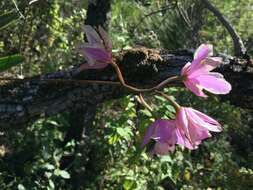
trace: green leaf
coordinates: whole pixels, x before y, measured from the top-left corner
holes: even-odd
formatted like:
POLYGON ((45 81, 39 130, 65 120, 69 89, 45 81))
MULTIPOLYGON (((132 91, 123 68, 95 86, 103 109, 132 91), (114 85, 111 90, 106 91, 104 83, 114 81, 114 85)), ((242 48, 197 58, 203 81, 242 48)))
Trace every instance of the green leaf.
POLYGON ((70 178, 70 174, 66 171, 64 170, 56 169, 54 172, 54 173, 56 176, 60 176, 65 179, 69 179, 70 178))
POLYGON ((174 107, 170 105, 167 105, 165 106, 168 111, 174 113, 175 113, 175 108, 174 107))
POLYGON ((124 128, 120 128, 120 127, 116 129, 118 134, 122 137, 124 137, 129 136, 129 135, 125 129, 124 128))
POLYGON ((13 11, 10 11, 0 15, 0 30, 2 30, 9 26, 10 25, 16 22, 20 18, 19 14, 17 14, 16 10, 11 10, 13 11))
POLYGON ((139 111, 144 114, 144 115, 148 117, 152 117, 152 113, 148 110, 146 109, 141 110, 139 111))
POLYGON ((131 129, 128 127, 124 128, 120 128, 120 127, 116 129, 117 132, 119 136, 126 140, 130 140, 132 135, 133 135, 131 129))
POLYGON ((10 68, 19 64, 23 62, 24 58, 19 54, 15 54, 13 55, 0 58, 0 72, 2 72, 10 68))
POLYGON ((51 172, 45 172, 45 177, 49 178, 53 175, 52 174, 51 172))
POLYGON ((25 190, 26 188, 21 184, 18 185, 18 190, 25 190))
POLYGON ((56 188, 55 187, 54 183, 50 178, 49 183, 50 190, 51 188, 52 190, 56 188))
POLYGON ((43 165, 42 164, 42 168, 44 168, 48 170, 54 170, 55 169, 54 165, 47 163, 43 165))
POLYGON ((114 135, 113 135, 109 138, 108 143, 111 145, 117 142, 118 140, 118 135, 116 134, 114 135))
POLYGON ((59 122, 58 124, 57 121, 53 120, 48 120, 45 122, 54 126, 59 126, 59 122))
POLYGON ((163 102, 167 101, 164 97, 156 95, 155 94, 155 98, 158 100, 163 102))
POLYGON ((123 186, 124 190, 129 190, 134 189, 138 186, 137 185, 135 180, 126 179, 123 184, 123 186))
POLYGON ((65 170, 61 170, 59 173, 61 177, 65 179, 69 179, 70 178, 70 174, 66 171, 65 170))

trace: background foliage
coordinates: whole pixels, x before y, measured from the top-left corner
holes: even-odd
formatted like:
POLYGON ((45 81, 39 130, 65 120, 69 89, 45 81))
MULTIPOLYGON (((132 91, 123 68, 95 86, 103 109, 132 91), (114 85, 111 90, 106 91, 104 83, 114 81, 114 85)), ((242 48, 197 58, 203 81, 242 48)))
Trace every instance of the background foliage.
MULTIPOLYGON (((141 139, 146 128, 155 117, 173 118, 175 110, 163 97, 155 96, 152 100, 155 111, 153 115, 147 110, 141 107, 134 96, 129 96, 100 105, 93 126, 87 130, 87 136, 80 142, 70 140, 66 145, 63 143, 66 132, 71 126, 68 113, 37 121, 26 130, 14 131, 10 130, 8 134, 1 134, 0 159, 0 189, 35 189, 122 189, 126 190, 139 189, 228 189, 253 189, 253 153, 252 148, 253 122, 251 110, 242 110, 233 106, 219 98, 210 95, 208 101, 203 101, 183 89, 177 88, 164 89, 173 95, 182 105, 192 106, 212 116, 222 123, 224 127, 223 133, 219 134, 203 143, 197 151, 182 150, 179 146, 174 153, 165 156, 151 157, 140 148, 141 139), (61 158, 74 154, 75 158, 67 168, 61 168, 61 158)), ((13 65, 19 65, 1 73, 4 76, 29 76, 65 68, 82 62, 83 58, 76 53, 75 49, 78 44, 83 41, 83 34, 81 30, 86 15, 87 1, 78 1, 38 0, 29 5, 29 0, 0 1, 0 72, 13 65), (18 5, 20 12, 17 12, 14 2, 18 5)), ((195 48, 202 42, 209 42, 215 45, 216 50, 222 53, 229 54, 233 53, 231 38, 215 17, 208 12, 199 1, 180 0, 176 1, 126 0, 113 0, 112 17, 109 33, 114 43, 114 51, 139 46, 173 49, 184 48, 195 48), (149 16, 150 12, 163 9, 149 16)), ((229 18, 243 39, 251 55, 253 51, 253 25, 252 0, 229 0, 223 1, 213 0, 212 2, 229 18)))

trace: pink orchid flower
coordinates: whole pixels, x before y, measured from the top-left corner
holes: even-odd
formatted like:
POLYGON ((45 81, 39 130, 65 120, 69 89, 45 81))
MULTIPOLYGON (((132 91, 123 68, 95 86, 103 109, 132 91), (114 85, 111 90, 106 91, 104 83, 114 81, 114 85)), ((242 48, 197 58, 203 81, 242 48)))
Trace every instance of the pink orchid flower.
POLYGON ((171 120, 159 119, 157 120, 149 126, 144 137, 144 138, 143 142, 141 146, 143 147, 148 144, 151 140, 155 140, 155 144, 152 150, 151 151, 151 155, 155 154, 159 154, 162 155, 166 154, 170 151, 173 151, 175 148, 176 141, 177 139, 175 131, 175 122, 171 120))
POLYGON ((88 42, 81 45, 78 49, 79 52, 84 55, 87 60, 88 64, 83 64, 80 69, 101 69, 106 67, 112 60, 112 43, 107 34, 103 29, 103 28, 99 26, 98 29, 98 33, 90 26, 85 24, 84 29, 88 42))
POLYGON ((215 132, 221 132, 222 130, 221 125, 217 121, 206 115, 198 111, 191 108, 182 107, 181 106, 177 112, 175 120, 171 120, 159 119, 157 120, 149 126, 145 134, 143 142, 141 146, 143 147, 149 143, 152 138, 155 142, 154 148, 151 150, 151 154, 158 154, 162 155, 166 154, 175 149, 175 144, 178 144, 191 150, 197 149, 199 144, 205 139, 211 137, 210 131, 215 132))
POLYGON ((185 77, 184 82, 185 86, 195 94, 202 97, 207 97, 207 96, 203 91, 203 89, 215 94, 225 94, 229 93, 231 89, 231 85, 224 79, 222 74, 215 72, 209 72, 216 68, 220 63, 221 65, 221 59, 217 57, 208 57, 212 55, 213 51, 212 45, 208 44, 203 44, 199 46, 194 55, 194 59, 191 63, 187 63, 183 68, 181 72, 181 75, 185 77))
POLYGON ((198 145, 205 139, 211 137, 211 135, 209 131, 216 132, 221 132, 222 130, 221 126, 217 121, 210 117, 194 109, 185 107, 179 107, 181 108, 177 111, 176 118, 176 122, 175 120, 177 131, 177 144, 181 145, 189 149, 194 149, 198 148, 198 145))

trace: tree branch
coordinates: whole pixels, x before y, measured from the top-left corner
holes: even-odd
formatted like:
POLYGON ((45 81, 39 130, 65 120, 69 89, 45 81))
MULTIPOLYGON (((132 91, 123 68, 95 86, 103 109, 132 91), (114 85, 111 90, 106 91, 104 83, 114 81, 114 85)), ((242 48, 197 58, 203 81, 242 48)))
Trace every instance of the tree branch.
POLYGON ((207 9, 213 13, 225 28, 226 28, 230 35, 233 41, 234 47, 234 52, 235 56, 244 56, 246 53, 246 49, 243 43, 243 42, 240 37, 236 31, 233 27, 231 23, 224 17, 218 9, 209 2, 209 0, 202 0, 202 1, 207 9))
MULTIPOLYGON (((108 84, 102 84, 90 83, 92 84, 69 83, 61 82, 58 80, 54 83, 45 81, 45 79, 68 79, 89 80, 100 80, 117 81, 113 68, 109 65, 107 68, 100 70, 87 70, 75 75, 78 66, 68 70, 35 77, 29 80, 19 81, 12 81, 2 85, 0 89, 0 126, 3 130, 9 127, 19 127, 41 117, 45 117, 57 114, 74 107, 78 108, 87 104, 98 104, 108 100, 118 98, 128 93, 125 89, 118 85, 108 84)), ((122 72, 127 83, 141 88, 146 87, 151 87, 159 83, 169 77, 180 74, 180 71, 184 64, 192 59, 192 54, 188 51, 180 51, 172 52, 163 50, 159 50, 140 48, 142 49, 134 49, 121 52, 114 56, 122 72)), ((238 59, 227 59, 223 65, 217 71, 223 73, 226 79, 232 83, 233 89, 230 95, 224 96, 234 104, 242 107, 253 108, 253 76, 253 68, 249 65, 246 69, 246 61, 238 59)), ((172 85, 178 85, 177 83, 172 85)))
POLYGON ((138 23, 131 27, 132 29, 133 27, 134 31, 138 28, 139 25, 143 23, 145 19, 155 14, 157 14, 163 12, 164 12, 170 9, 174 9, 176 7, 177 3, 177 1, 173 2, 169 2, 172 4, 166 5, 164 6, 159 9, 155 10, 152 11, 147 14, 146 14, 139 19, 138 23))

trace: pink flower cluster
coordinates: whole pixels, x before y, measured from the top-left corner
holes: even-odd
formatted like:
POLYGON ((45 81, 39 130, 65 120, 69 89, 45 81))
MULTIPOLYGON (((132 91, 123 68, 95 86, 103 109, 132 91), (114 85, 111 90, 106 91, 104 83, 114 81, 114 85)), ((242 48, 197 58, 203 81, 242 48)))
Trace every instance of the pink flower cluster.
POLYGON ((187 88, 192 91, 195 95, 203 97, 207 97, 205 93, 204 95, 203 89, 204 89, 214 94, 225 94, 229 93, 231 89, 231 85, 224 79, 222 74, 215 72, 209 72, 216 68, 220 63, 221 65, 221 59, 218 57, 208 57, 213 54, 213 50, 212 45, 206 44, 202 44, 196 51, 194 55, 194 59, 191 63, 187 63, 183 68, 181 72, 181 75, 185 78, 184 83, 187 88))
MULTIPOLYGON (((221 125, 217 121, 206 115, 194 109, 185 107, 177 108, 175 120, 171 120, 159 119, 150 125, 146 132, 142 145, 142 148, 152 140, 154 140, 155 144, 150 154, 160 154, 162 155, 174 150, 176 144, 180 145, 191 150, 198 148, 198 145, 205 139, 211 137, 210 131, 215 132, 221 132, 222 130, 221 125)), ((207 44, 203 44, 195 51, 193 63, 188 63, 182 68, 181 74, 184 78, 183 82, 188 89, 198 96, 207 97, 204 93, 203 89, 215 94, 227 94, 231 90, 231 86, 223 77, 220 73, 210 71, 216 68, 221 62, 220 58, 208 56, 212 54, 212 46, 207 44)))
MULTIPOLYGON (((222 130, 221 126, 217 121, 206 115, 194 109, 185 107, 181 107, 178 105, 175 119, 173 120, 158 119, 148 127, 142 144, 142 148, 152 140, 156 142, 151 152, 153 154, 166 154, 170 151, 174 151, 176 143, 191 150, 198 148, 199 144, 205 139, 211 137, 211 132, 221 132, 222 130)), ((210 57, 213 53, 212 45, 206 44, 202 44, 195 52, 193 61, 188 63, 182 68, 181 75, 185 86, 196 95, 202 97, 208 97, 203 91, 204 90, 208 91, 214 94, 226 94, 230 92, 231 86, 223 77, 220 73, 210 71, 214 70, 221 63, 221 59, 217 57, 210 57)), ((88 42, 84 44, 79 48, 79 52, 86 57, 88 64, 83 64, 80 69, 102 69, 112 62, 112 43, 104 30, 100 26, 97 33, 91 26, 86 25, 84 28, 88 42)))
POLYGON ((176 144, 180 145, 187 148, 191 150, 198 148, 198 145, 205 139, 211 137, 210 131, 215 132, 221 132, 222 130, 221 125, 216 121, 210 117, 194 109, 185 107, 181 107, 177 112, 175 120, 171 120, 159 119, 150 125, 145 135, 143 140, 142 147, 149 143, 150 140, 154 140, 156 142, 152 151, 151 150, 151 154, 160 154, 162 155, 174 150, 176 144))

